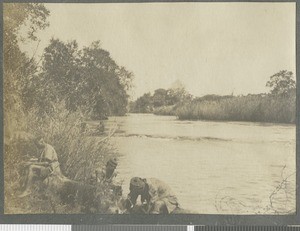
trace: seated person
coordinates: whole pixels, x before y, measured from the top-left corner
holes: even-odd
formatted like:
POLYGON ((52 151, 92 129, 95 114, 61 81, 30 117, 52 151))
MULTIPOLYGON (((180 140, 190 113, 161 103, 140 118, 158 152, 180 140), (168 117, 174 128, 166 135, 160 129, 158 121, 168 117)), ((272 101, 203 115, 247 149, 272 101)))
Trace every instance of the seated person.
POLYGON ((138 211, 147 214, 169 214, 176 210, 179 207, 177 199, 167 184, 155 178, 144 179, 137 177, 133 177, 130 182, 130 192, 128 195, 127 201, 128 201, 130 206, 127 206, 130 212, 134 212, 138 211), (137 200, 138 196, 141 196, 141 206, 137 206, 137 200))
POLYGON ((42 137, 38 137, 35 141, 36 146, 41 150, 41 154, 39 160, 35 162, 32 162, 28 163, 27 170, 27 176, 25 182, 25 189, 21 195, 18 196, 20 197, 24 197, 30 194, 31 192, 30 190, 32 185, 35 178, 42 180, 46 179, 48 176, 53 175, 62 175, 61 172, 58 160, 57 154, 53 147, 49 144, 45 143, 45 142, 42 137))
POLYGON ((105 130, 105 126, 103 122, 104 121, 100 121, 100 122, 97 127, 96 129, 98 134, 99 132, 100 134, 104 132, 105 130))

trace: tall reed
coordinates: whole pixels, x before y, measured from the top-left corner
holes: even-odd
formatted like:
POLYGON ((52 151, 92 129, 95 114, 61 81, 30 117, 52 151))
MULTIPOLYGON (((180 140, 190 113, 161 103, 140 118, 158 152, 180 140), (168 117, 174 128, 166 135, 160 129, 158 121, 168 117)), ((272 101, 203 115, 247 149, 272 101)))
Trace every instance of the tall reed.
MULTIPOLYGON (((43 199, 43 195, 34 194, 27 200, 18 200, 17 195, 20 188, 19 183, 22 177, 20 170, 22 167, 22 163, 32 157, 39 157, 39 153, 33 142, 33 138, 38 135, 42 135, 47 143, 51 144, 56 150, 63 174, 70 179, 87 184, 89 178, 91 177, 96 169, 104 168, 106 161, 116 153, 107 136, 100 137, 90 136, 88 131, 85 126, 84 118, 81 117, 80 113, 74 112, 69 112, 65 107, 64 103, 59 103, 54 108, 54 112, 49 115, 45 114, 42 116, 33 110, 22 116, 19 120, 23 121, 23 126, 14 129, 11 133, 20 135, 12 135, 11 139, 5 142, 4 162, 5 174, 4 178, 5 186, 5 212, 10 213, 51 213, 53 212, 47 200, 43 199)), ((108 189, 102 187, 101 192, 103 198, 113 198, 108 189)), ((77 208, 72 208, 76 210, 64 210, 63 213, 69 213, 78 212, 77 208)), ((100 213, 105 211, 96 211, 100 213)), ((56 203, 55 206, 60 206, 56 203)))
POLYGON ((296 111, 296 94, 293 92, 287 95, 255 95, 241 96, 221 97, 211 100, 194 100, 189 103, 177 108, 175 113, 180 120, 214 120, 237 121, 267 122, 282 123, 295 123, 296 111))

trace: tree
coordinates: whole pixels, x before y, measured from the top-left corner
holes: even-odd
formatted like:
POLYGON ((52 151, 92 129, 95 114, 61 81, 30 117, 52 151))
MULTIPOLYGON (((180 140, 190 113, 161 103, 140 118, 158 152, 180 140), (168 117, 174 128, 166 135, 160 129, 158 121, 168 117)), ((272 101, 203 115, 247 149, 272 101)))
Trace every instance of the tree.
POLYGON ((168 90, 167 99, 167 105, 174 105, 182 102, 187 101, 192 99, 192 96, 183 88, 181 88, 173 89, 172 88, 168 90))
POLYGON ((86 99, 89 103, 87 104, 93 103, 92 107, 93 109, 92 117, 96 118, 111 115, 123 115, 127 112, 128 96, 127 92, 131 87, 131 82, 133 77, 132 73, 127 71, 124 67, 119 67, 111 57, 109 52, 101 48, 100 41, 95 41, 89 47, 85 47, 82 52, 82 63, 84 70, 84 74, 86 81, 84 92, 90 92, 86 99))
POLYGON ((49 24, 46 19, 49 15, 49 11, 45 8, 43 4, 39 3, 3 3, 3 34, 4 62, 5 70, 12 70, 16 72, 21 70, 30 60, 25 54, 20 51, 18 44, 18 42, 27 40, 32 41, 37 40, 36 33, 39 30, 45 29, 49 24), (22 27, 26 28, 25 29, 25 33, 21 36, 19 32, 22 27))
POLYGON ((145 94, 137 99, 134 106, 136 107, 133 110, 133 112, 140 113, 149 113, 153 111, 153 98, 151 94, 152 93, 145 93, 145 94))
POLYGON ((285 95, 292 91, 296 89, 296 83, 294 79, 293 73, 291 71, 283 70, 271 76, 269 81, 266 84, 266 86, 271 88, 271 94, 276 95, 285 95))
POLYGON ((133 73, 125 69, 125 67, 122 67, 122 66, 118 68, 117 71, 116 71, 119 77, 120 84, 123 86, 127 93, 129 93, 129 92, 133 87, 132 80, 133 82, 134 75, 133 73))
POLYGON ((161 88, 156 90, 155 91, 153 97, 153 105, 154 107, 158 107, 165 106, 166 104, 166 103, 168 92, 167 90, 161 88))
POLYGON ((55 103, 64 101, 68 110, 73 111, 80 110, 87 116, 96 119, 104 118, 110 115, 124 115, 127 110, 128 96, 127 91, 130 87, 133 74, 129 72, 123 67, 119 67, 116 63, 110 56, 109 52, 101 48, 99 41, 93 42, 91 45, 80 50, 75 40, 67 43, 63 42, 58 39, 52 39, 44 51, 44 58, 42 66, 42 73, 32 81, 33 85, 26 91, 28 95, 27 99, 34 99, 34 102, 30 102, 29 105, 37 104, 43 113, 53 111, 51 108, 55 103))
POLYGON ((78 80, 81 76, 80 68, 80 63, 78 46, 75 40, 68 43, 64 43, 57 39, 51 39, 49 44, 45 49, 43 55, 43 60, 40 74, 35 75, 28 81, 24 92, 26 107, 28 108, 35 107, 39 110, 40 114, 51 113, 55 104, 63 100, 66 102, 66 107, 70 110, 76 110, 74 98, 77 90, 76 85, 78 80))
POLYGON ((36 32, 45 28, 49 25, 47 19, 49 12, 42 3, 3 3, 3 54, 4 62, 3 60, 4 70, 4 106, 5 110, 4 117, 5 136, 9 136, 13 129, 19 129, 19 126, 24 126, 24 121, 21 120, 21 115, 25 113, 24 104, 24 89, 28 81, 37 70, 37 66, 33 57, 29 58, 26 54, 21 51, 19 47, 19 42, 32 41, 36 41, 36 32), (22 27, 22 36, 19 34, 22 27))
POLYGON ((153 112, 153 109, 156 109, 160 107, 171 106, 177 106, 180 104, 190 102, 192 99, 192 95, 190 95, 179 81, 177 81, 175 86, 167 90, 162 88, 156 89, 154 92, 153 96, 149 93, 147 93, 137 99, 135 102, 131 103, 130 107, 130 111, 132 112, 149 113, 153 112))

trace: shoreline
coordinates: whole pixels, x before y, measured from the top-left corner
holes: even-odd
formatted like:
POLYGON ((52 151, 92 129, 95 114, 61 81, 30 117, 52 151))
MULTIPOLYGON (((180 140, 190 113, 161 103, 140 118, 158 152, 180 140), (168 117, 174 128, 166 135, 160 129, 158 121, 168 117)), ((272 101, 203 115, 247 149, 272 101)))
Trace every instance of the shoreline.
POLYGON ((167 115, 163 114, 147 113, 141 113, 129 112, 129 113, 124 116, 126 116, 132 114, 152 115, 157 116, 171 117, 175 117, 177 121, 189 121, 194 122, 198 121, 205 122, 222 122, 235 123, 239 123, 239 122, 243 123, 247 123, 260 124, 263 126, 270 126, 274 124, 281 126, 296 126, 296 121, 295 123, 291 123, 273 122, 253 121, 245 120, 218 120, 210 119, 212 120, 206 119, 179 119, 177 115, 167 115))

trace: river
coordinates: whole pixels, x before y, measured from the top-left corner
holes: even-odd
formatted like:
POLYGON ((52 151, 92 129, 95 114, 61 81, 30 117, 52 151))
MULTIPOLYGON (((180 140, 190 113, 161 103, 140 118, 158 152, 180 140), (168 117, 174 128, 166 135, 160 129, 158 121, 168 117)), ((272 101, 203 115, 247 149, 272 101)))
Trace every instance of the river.
POLYGON ((158 116, 150 114, 130 114, 124 117, 111 117, 106 123, 106 128, 117 124, 118 130, 112 138, 119 154, 118 180, 123 182, 124 196, 129 192, 129 182, 131 177, 138 176, 143 178, 152 177, 158 178, 169 184, 178 198, 181 207, 200 214, 283 214, 295 212, 295 189, 296 153, 295 136, 296 130, 294 125, 253 123, 249 122, 184 121, 180 121, 172 116, 158 116))

